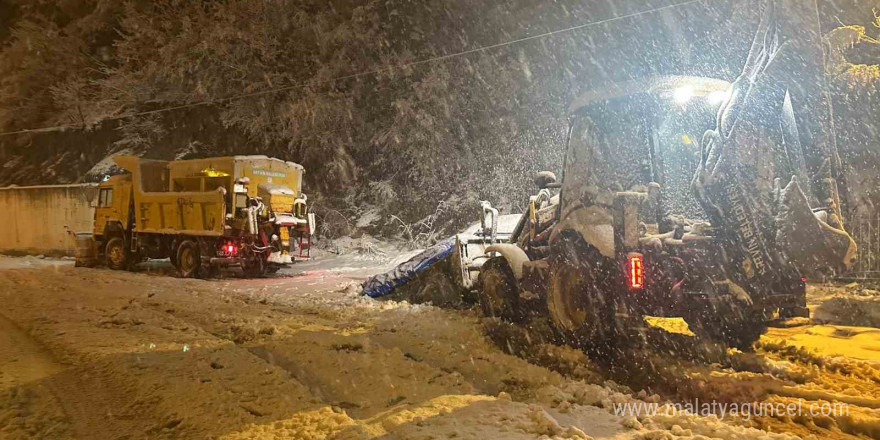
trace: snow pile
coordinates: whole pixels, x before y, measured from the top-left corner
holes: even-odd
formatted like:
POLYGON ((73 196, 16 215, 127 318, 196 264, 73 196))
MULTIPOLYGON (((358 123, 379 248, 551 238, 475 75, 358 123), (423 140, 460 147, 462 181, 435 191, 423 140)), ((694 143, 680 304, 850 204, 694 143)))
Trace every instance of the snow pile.
MULTIPOLYGON (((682 395, 699 396, 700 400, 788 402, 801 398, 857 404, 847 418, 722 418, 666 411, 678 396, 637 391, 602 378, 598 367, 581 351, 534 342, 538 334, 531 328, 511 356, 487 337, 486 321, 471 313, 403 302, 378 302, 357 295, 358 277, 350 274, 316 272, 296 277, 249 280, 187 280, 116 271, 61 267, 0 271, 0 301, 14 322, 61 361, 67 370, 0 395, 0 438, 83 437, 98 425, 113 438, 143 432, 144 436, 173 438, 355 440, 379 438, 408 440, 441 439, 702 439, 795 439, 794 432, 806 439, 826 433, 876 436, 878 366, 848 358, 828 358, 786 343, 775 332, 762 339, 756 353, 731 355, 733 368, 683 362, 671 355, 650 357, 651 362, 676 364, 650 377, 653 385, 679 388, 682 395), (621 414, 622 405, 656 406, 656 413, 621 414), (82 412, 64 413, 52 394, 64 396, 64 408, 89 408, 82 412)), ((846 342, 845 333, 824 334, 814 327, 812 337, 846 342)))
POLYGON ((34 256, 12 257, 0 255, 0 269, 15 269, 36 268, 48 266, 60 266, 73 265, 74 261, 68 258, 50 258, 42 255, 34 256))
POLYGON ((818 307, 813 310, 812 316, 814 321, 824 323, 880 328, 880 291, 867 288, 858 283, 852 283, 842 287, 830 287, 808 286, 808 297, 814 302, 819 303, 818 307))
MULTIPOLYGON (((349 428, 357 426, 355 421, 343 411, 334 409, 330 407, 322 407, 315 410, 296 413, 290 418, 269 424, 250 424, 247 429, 223 437, 224 440, 262 440, 279 439, 324 440, 329 438, 342 439, 346 437, 337 435, 349 428)), ((353 439, 358 437, 347 437, 353 439)))

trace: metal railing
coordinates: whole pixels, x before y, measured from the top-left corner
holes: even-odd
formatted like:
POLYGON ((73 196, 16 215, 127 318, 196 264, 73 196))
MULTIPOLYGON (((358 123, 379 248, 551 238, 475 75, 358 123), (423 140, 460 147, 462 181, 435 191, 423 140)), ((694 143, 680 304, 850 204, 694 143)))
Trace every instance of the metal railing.
POLYGON ((880 212, 873 212, 856 216, 851 220, 848 228, 852 235, 858 247, 858 259, 847 276, 858 278, 880 278, 880 212))

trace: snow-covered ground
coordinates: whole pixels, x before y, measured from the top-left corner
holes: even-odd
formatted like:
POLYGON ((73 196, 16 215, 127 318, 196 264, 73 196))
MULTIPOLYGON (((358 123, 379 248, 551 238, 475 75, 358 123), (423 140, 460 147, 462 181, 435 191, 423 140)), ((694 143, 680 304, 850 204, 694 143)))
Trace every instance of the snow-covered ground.
MULTIPOLYGON (((352 255, 326 254, 269 278, 245 280, 232 276, 214 280, 187 280, 164 276, 168 263, 157 262, 135 273, 73 267, 69 260, 0 257, 0 438, 371 439, 505 439, 842 438, 880 438, 880 330, 840 321, 830 312, 819 322, 768 331, 754 353, 716 353, 711 356, 692 356, 688 335, 678 344, 661 343, 654 351, 628 353, 626 369, 607 370, 576 349, 541 343, 538 331, 482 318, 476 312, 369 299, 358 295, 359 282, 405 258, 404 252, 366 245, 352 255), (746 418, 717 412, 713 417, 667 413, 665 404, 694 402, 796 404, 848 403, 848 415, 765 415, 746 418), (658 409, 655 415, 620 414, 623 403, 658 409)), ((810 288, 814 313, 830 298, 864 297, 864 289, 851 286, 810 288)))

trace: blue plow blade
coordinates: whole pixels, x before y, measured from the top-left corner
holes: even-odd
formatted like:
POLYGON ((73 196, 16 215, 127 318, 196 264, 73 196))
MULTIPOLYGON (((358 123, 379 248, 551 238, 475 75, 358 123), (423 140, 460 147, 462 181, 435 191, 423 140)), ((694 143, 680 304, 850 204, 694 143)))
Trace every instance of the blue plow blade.
POLYGON ((441 241, 391 270, 385 273, 373 276, 363 283, 363 294, 373 298, 378 298, 392 293, 395 288, 410 281, 418 274, 444 259, 453 252, 455 245, 455 236, 441 241))

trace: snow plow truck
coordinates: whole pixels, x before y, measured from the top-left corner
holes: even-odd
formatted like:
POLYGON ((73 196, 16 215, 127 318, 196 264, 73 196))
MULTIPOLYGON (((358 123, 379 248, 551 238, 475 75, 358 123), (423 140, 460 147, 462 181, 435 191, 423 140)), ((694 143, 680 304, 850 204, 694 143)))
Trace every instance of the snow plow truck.
POLYGON ((115 156, 114 161, 124 172, 99 183, 94 225, 89 246, 79 246, 93 249, 92 255, 82 251, 81 262, 102 262, 112 269, 126 269, 144 260, 169 258, 181 277, 209 276, 223 267, 238 266, 249 276, 258 276, 276 271, 298 258, 308 258, 315 216, 308 211, 307 197, 301 191, 304 168, 298 164, 264 156, 239 156, 173 161, 148 160, 132 156, 115 156))

